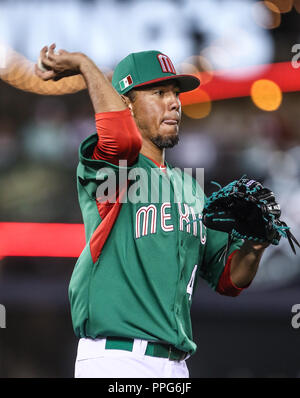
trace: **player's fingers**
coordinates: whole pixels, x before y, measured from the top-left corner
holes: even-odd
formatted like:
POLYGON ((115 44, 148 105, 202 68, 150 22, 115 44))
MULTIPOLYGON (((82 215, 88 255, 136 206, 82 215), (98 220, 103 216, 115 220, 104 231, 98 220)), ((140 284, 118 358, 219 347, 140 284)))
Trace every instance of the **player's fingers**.
POLYGON ((44 66, 48 69, 51 69, 56 70, 57 62, 56 55, 57 55, 54 51, 54 50, 56 46, 54 42, 49 48, 48 50, 42 52, 41 57, 41 61, 44 66))
POLYGON ((55 59, 54 58, 55 53, 54 51, 56 47, 56 44, 54 43, 50 45, 49 50, 47 54, 47 58, 51 60, 55 59))
POLYGON ((41 56, 45 54, 48 50, 48 46, 45 46, 41 49, 40 54, 41 56))
POLYGON ((35 64, 34 69, 35 73, 38 77, 42 78, 42 72, 40 68, 39 68, 37 64, 35 64))
POLYGON ((48 46, 44 46, 40 52, 40 58, 42 62, 46 62, 48 58, 49 53, 49 49, 48 46))
POLYGON ((43 75, 42 79, 45 81, 51 80, 55 80, 54 79, 56 75, 56 73, 55 72, 50 70, 51 71, 44 72, 43 75))
POLYGON ((56 75, 55 72, 51 70, 47 71, 43 71, 37 66, 39 65, 35 65, 35 74, 40 78, 45 81, 51 80, 52 78, 53 80, 56 75))
POLYGON ((44 67, 46 67, 48 69, 55 69, 55 64, 54 60, 49 59, 47 56, 43 56, 45 57, 41 57, 41 61, 44 67))
POLYGON ((50 63, 54 61, 53 54, 54 56, 54 50, 57 44, 53 43, 48 47, 49 46, 44 46, 40 52, 40 59, 42 63, 43 64, 49 68, 53 68, 54 67, 54 63, 50 63))
POLYGON ((56 48, 56 44, 54 43, 52 43, 49 48, 49 52, 54 52, 55 48, 56 48))
POLYGON ((41 49, 40 54, 40 59, 46 58, 45 57, 48 51, 48 46, 45 46, 41 49))

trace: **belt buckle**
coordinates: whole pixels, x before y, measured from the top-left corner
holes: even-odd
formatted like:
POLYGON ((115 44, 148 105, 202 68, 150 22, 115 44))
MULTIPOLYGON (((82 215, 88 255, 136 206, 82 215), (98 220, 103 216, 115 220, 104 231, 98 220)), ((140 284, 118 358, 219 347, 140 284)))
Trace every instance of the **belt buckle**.
POLYGON ((182 352, 178 360, 179 361, 185 360, 187 356, 187 353, 183 351, 182 352))
MULTIPOLYGON (((182 353, 179 358, 179 359, 176 360, 181 361, 183 360, 187 357, 187 353, 183 351, 182 352, 182 353)), ((172 349, 172 345, 169 345, 168 354, 168 359, 171 360, 175 360, 170 358, 171 357, 172 349)))
POLYGON ((187 353, 185 352, 183 352, 181 358, 180 356, 180 361, 185 360, 187 357, 187 353))

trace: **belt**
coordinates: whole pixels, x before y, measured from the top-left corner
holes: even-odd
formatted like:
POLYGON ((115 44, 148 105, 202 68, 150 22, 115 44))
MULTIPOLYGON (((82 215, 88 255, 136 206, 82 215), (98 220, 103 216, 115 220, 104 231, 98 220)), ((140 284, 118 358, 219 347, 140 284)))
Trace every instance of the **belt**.
MULTIPOLYGON (((168 344, 148 342, 145 354, 146 355, 154 357, 167 358, 174 361, 180 361, 186 359, 188 353, 180 350, 173 346, 168 344)), ((121 350, 132 351, 133 347, 134 339, 127 338, 113 337, 107 337, 106 342, 105 349, 116 349, 121 350)))

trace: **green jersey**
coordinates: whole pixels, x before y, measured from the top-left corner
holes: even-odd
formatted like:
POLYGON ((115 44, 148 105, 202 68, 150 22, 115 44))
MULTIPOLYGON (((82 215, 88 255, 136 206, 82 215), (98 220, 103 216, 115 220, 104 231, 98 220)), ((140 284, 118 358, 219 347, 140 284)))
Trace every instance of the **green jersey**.
MULTIPOLYGON (((69 286, 69 294, 73 326, 77 336, 93 338, 111 336, 127 337, 166 342, 191 354, 195 352, 196 346, 193 340, 190 313, 193 293, 199 277, 204 278, 214 290, 225 266, 220 258, 227 242, 228 234, 207 229, 202 223, 201 217, 204 201, 204 194, 196 179, 167 164, 164 172, 149 159, 140 153, 134 166, 126 168, 90 158, 98 138, 97 134, 93 134, 83 141, 79 149, 79 162, 77 170, 77 184, 79 201, 85 227, 86 245, 76 263, 69 286), (98 196, 109 170, 116 182, 116 201, 112 203, 99 203, 98 196), (165 187, 168 195, 162 194, 165 187)), ((229 249, 229 254, 240 247, 243 241, 235 240, 229 249)))

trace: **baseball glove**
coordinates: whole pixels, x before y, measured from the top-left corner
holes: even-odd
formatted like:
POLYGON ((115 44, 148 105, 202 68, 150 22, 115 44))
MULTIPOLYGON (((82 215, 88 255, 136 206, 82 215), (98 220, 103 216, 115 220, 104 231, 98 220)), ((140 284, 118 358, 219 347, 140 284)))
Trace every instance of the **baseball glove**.
POLYGON ((268 242, 274 245, 278 245, 281 237, 287 238, 292 250, 296 254, 294 243, 300 247, 298 242, 291 232, 290 229, 284 221, 280 220, 281 212, 279 204, 277 203, 273 192, 258 182, 252 179, 248 179, 244 176, 237 180, 233 181, 224 187, 219 186, 220 189, 212 194, 207 200, 203 210, 203 221, 204 225, 211 229, 226 232, 229 234, 227 246, 223 254, 225 263, 228 250, 233 238, 238 238, 252 241, 262 243, 268 242))

